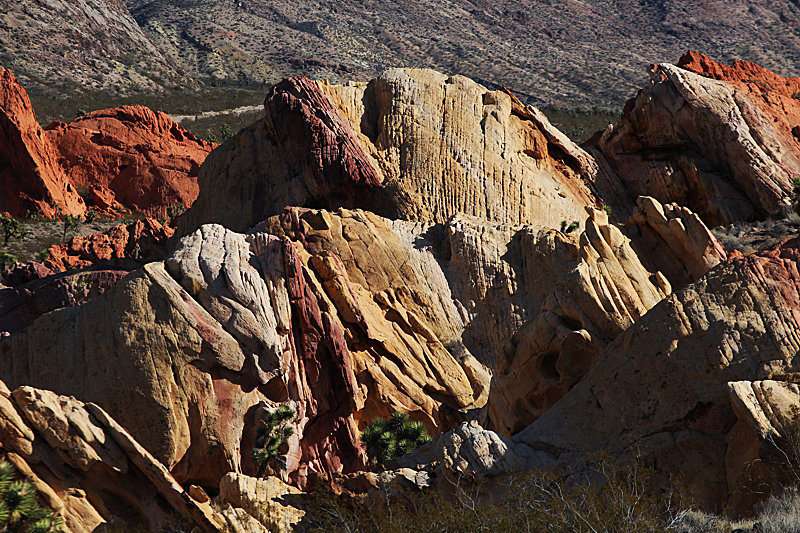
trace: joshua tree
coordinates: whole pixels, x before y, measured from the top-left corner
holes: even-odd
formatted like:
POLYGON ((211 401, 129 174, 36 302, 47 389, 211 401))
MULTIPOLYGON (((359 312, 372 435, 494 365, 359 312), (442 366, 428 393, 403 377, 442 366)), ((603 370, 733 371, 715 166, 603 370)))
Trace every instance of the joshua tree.
POLYGON ((29 230, 19 221, 5 214, 0 214, 0 226, 2 226, 4 234, 4 245, 8 245, 8 240, 13 237, 20 239, 29 233, 29 230))
POLYGON ((67 232, 71 229, 77 228, 81 221, 82 217, 79 215, 74 216, 70 214, 66 214, 68 215, 64 215, 63 222, 63 234, 62 241, 66 241, 67 232))
POLYGON ((394 412, 388 420, 379 417, 372 420, 362 433, 361 440, 365 444, 367 453, 371 460, 379 464, 406 454, 412 451, 421 445, 432 441, 423 423, 411 421, 407 414, 394 412))
POLYGON ((255 445, 252 454, 254 460, 259 467, 258 477, 262 476, 267 463, 271 459, 275 458, 285 469, 286 463, 279 456, 279 448, 288 441, 294 432, 294 428, 287 424, 295 418, 295 412, 290 406, 283 404, 277 410, 269 414, 263 424, 257 430, 255 445))

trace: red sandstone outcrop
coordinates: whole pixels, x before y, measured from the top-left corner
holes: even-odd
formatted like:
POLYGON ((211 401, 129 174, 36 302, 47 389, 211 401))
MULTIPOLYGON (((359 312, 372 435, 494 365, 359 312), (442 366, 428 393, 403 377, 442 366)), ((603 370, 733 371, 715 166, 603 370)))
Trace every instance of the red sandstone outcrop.
POLYGON ((52 217, 58 213, 57 206, 64 213, 83 215, 87 209, 84 203, 58 163, 58 153, 37 122, 29 99, 25 91, 10 71, 0 67, 0 167, 0 210, 19 218, 39 212, 45 216, 52 217))
POLYGON ((668 64, 655 65, 650 69, 651 84, 627 104, 618 123, 607 129, 598 142, 599 153, 595 153, 605 174, 617 174, 630 197, 651 196, 663 204, 671 203, 690 208, 709 226, 723 225, 750 217, 763 217, 786 208, 792 191, 792 178, 800 175, 800 152, 797 139, 791 131, 800 123, 800 102, 791 95, 800 81, 781 78, 750 63, 737 62, 733 67, 719 66, 702 55, 691 53, 681 59, 681 66, 699 71, 703 75, 668 64))
POLYGON ((178 235, 184 235, 212 221, 241 232, 269 217, 280 213, 288 205, 329 208, 361 208, 386 217, 442 224, 458 212, 504 224, 534 223, 555 228, 564 220, 583 219, 583 206, 599 203, 587 181, 597 169, 590 157, 551 126, 541 114, 523 106, 504 91, 491 91, 467 78, 418 69, 391 69, 371 82, 338 86, 313 82, 303 77, 291 78, 272 88, 265 102, 266 116, 209 156, 200 173, 201 193, 196 203, 179 222, 178 235))
POLYGON ((68 243, 53 246, 48 249, 49 255, 46 265, 56 271, 63 271, 75 268, 85 268, 100 262, 112 263, 131 270, 139 266, 142 262, 163 259, 166 253, 167 240, 175 233, 173 229, 153 219, 145 218, 126 225, 117 225, 105 232, 73 237, 68 243))
POLYGON ((108 211, 117 205, 155 217, 166 216, 168 207, 181 204, 187 207, 193 203, 198 194, 197 176, 201 165, 215 145, 199 138, 184 129, 162 112, 136 105, 91 112, 68 123, 52 123, 44 132, 58 150, 59 162, 73 187, 90 191, 92 200, 100 210, 108 211))

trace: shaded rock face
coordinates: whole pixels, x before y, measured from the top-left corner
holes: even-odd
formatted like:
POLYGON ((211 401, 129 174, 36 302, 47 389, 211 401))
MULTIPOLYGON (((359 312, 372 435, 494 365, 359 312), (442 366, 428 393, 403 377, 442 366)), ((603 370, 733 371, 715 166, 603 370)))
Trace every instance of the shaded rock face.
MULTIPOLYGON (((668 64, 660 64, 650 69, 651 84, 627 104, 620 121, 604 133, 598 144, 604 160, 610 163, 631 196, 649 195, 664 204, 673 202, 691 209, 709 226, 726 225, 734 221, 750 218, 761 218, 787 207, 792 187, 792 177, 800 175, 800 156, 791 130, 800 116, 800 103, 786 94, 792 82, 784 80, 781 91, 772 91, 753 82, 717 81, 668 64)), ((727 71, 720 66, 716 69, 703 67, 709 62, 687 60, 682 63, 705 72, 727 71)))
POLYGON ((57 214, 56 206, 60 206, 63 212, 81 215, 86 212, 86 206, 58 163, 58 155, 54 146, 43 132, 37 121, 27 94, 9 69, 0 68, 0 175, 0 210, 19 218, 40 212, 45 216, 51 217, 57 214))
POLYGON ((11 288, 0 289, 0 332, 16 333, 33 323, 38 317, 52 310, 64 307, 74 307, 82 304, 113 286, 124 276, 128 274, 128 271, 110 270, 105 271, 100 270, 75 273, 69 272, 57 275, 51 275, 11 288))
POLYGON ((59 161, 73 186, 89 190, 96 209, 107 211, 118 205, 155 217, 167 216, 167 207, 180 204, 189 207, 198 195, 197 176, 201 165, 215 145, 199 138, 184 129, 162 112, 155 112, 144 106, 124 106, 119 108, 91 112, 68 123, 53 123, 46 129, 46 135, 58 149, 59 161))
POLYGON ((491 91, 464 77, 448 77, 430 70, 393 69, 370 82, 338 86, 314 83, 304 78, 291 78, 273 87, 265 102, 267 117, 242 132, 209 157, 200 172, 201 193, 195 206, 179 219, 178 235, 185 235, 206 223, 215 222, 241 232, 292 205, 318 208, 359 207, 386 217, 440 224, 459 212, 496 222, 512 224, 534 223, 557 228, 562 220, 581 220, 584 205, 597 203, 586 180, 597 170, 588 155, 551 127, 540 112, 526 108, 503 91, 491 91))
POLYGON ((495 364, 489 403, 490 428, 507 435, 516 433, 526 427, 550 408, 584 377, 600 353, 607 345, 671 292, 671 286, 660 272, 652 273, 643 267, 627 240, 616 226, 610 224, 604 212, 588 207, 589 215, 585 229, 577 242, 553 231, 525 235, 523 247, 531 256, 525 261, 545 263, 529 270, 524 284, 548 288, 549 292, 541 302, 538 312, 512 336, 495 364))
POLYGON ((661 270, 674 289, 679 289, 698 279, 709 270, 727 259, 728 255, 713 233, 707 228, 698 215, 687 208, 672 204, 662 205, 652 197, 642 196, 637 199, 634 212, 625 224, 632 246, 642 263, 652 269, 657 268, 661 270))
POLYGON ((119 528, 142 527, 147 531, 159 531, 170 522, 175 511, 181 512, 201 531, 210 533, 224 530, 225 520, 207 504, 198 503, 186 493, 165 468, 135 441, 126 430, 96 405, 31 387, 20 387, 12 392, 0 381, 0 434, 4 458, 14 466, 21 476, 34 485, 41 503, 55 512, 63 519, 66 532, 88 533, 111 527, 119 528))
POLYGON ((132 271, 146 261, 159 260, 165 258, 167 241, 174 233, 173 229, 153 219, 145 218, 126 225, 117 225, 104 232, 74 237, 64 244, 51 246, 48 250, 49 258, 45 265, 57 271, 64 271, 75 268, 85 268, 101 263, 112 265, 132 271))
POLYGON ((592 453, 601 448, 621 458, 630 453, 632 444, 644 454, 655 454, 660 471, 683 474, 709 507, 727 502, 734 487, 729 486, 730 473, 726 460, 726 449, 737 419, 730 403, 728 382, 778 377, 796 369, 799 341, 796 313, 800 300, 800 279, 796 266, 800 242, 796 238, 763 253, 733 259, 722 264, 689 286, 667 297, 609 345, 584 379, 533 424, 513 438, 513 442, 548 451, 563 460, 575 452, 592 453))
POLYGON ((302 487, 308 473, 363 469, 366 461, 358 441, 358 425, 375 415, 400 410, 425 423, 434 434, 458 424, 460 412, 485 405, 489 378, 487 371, 468 353, 451 354, 444 344, 457 337, 458 327, 449 319, 455 315, 441 271, 428 252, 405 248, 405 235, 394 223, 368 213, 343 211, 336 215, 321 211, 293 210, 269 222, 278 236, 259 231, 247 236, 210 224, 183 239, 164 263, 150 263, 121 280, 116 286, 79 307, 54 310, 0 343, 0 371, 10 384, 34 384, 63 394, 76 394, 108 409, 180 481, 215 487, 226 472, 255 471, 251 456, 258 413, 288 402, 298 414, 286 459, 288 479, 302 487))

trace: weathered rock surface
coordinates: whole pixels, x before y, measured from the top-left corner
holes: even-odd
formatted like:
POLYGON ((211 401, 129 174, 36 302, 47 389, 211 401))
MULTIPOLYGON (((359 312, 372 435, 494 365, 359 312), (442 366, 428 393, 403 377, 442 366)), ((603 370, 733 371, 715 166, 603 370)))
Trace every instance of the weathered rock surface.
POLYGON ((99 295, 114 285, 129 272, 118 270, 97 270, 74 273, 67 272, 40 278, 17 286, 0 289, 0 333, 17 333, 32 323, 40 316, 57 308, 78 306, 99 295))
POLYGON ((182 204, 188 208, 198 195, 197 177, 201 164, 216 145, 201 139, 184 129, 162 112, 136 105, 91 112, 67 124, 58 122, 51 124, 44 133, 58 150, 59 162, 73 186, 90 191, 95 208, 107 212, 120 205, 133 211, 145 213, 152 217, 167 216, 167 207, 182 204))
POLYGON ((305 512, 292 505, 292 498, 304 494, 297 489, 284 483, 278 478, 271 476, 261 479, 251 477, 235 473, 229 473, 220 480, 219 489, 219 495, 215 500, 218 505, 230 504, 233 508, 242 508, 272 533, 288 533, 295 531, 294 527, 303 519, 305 512))
POLYGON ((635 211, 626 223, 626 227, 632 238, 631 244, 642 263, 652 269, 658 268, 669 281, 674 289, 679 289, 698 279, 710 269, 727 259, 728 255, 714 235, 696 214, 687 208, 672 204, 662 205, 652 197, 642 196, 637 199, 635 211))
POLYGON ((291 78, 273 87, 265 102, 267 116, 234 138, 209 157, 198 178, 202 191, 194 208, 181 218, 177 233, 184 236, 204 223, 215 222, 240 232, 279 212, 286 206, 363 208, 387 217, 441 224, 459 212, 495 222, 511 224, 532 223, 557 228, 562 220, 582 219, 583 206, 597 204, 587 180, 597 171, 592 159, 549 125, 541 113, 525 107, 504 91, 491 91, 462 76, 449 77, 429 70, 393 69, 370 82, 338 86, 314 83, 304 78, 291 78))
POLYGON ((16 217, 27 216, 39 212, 48 217, 56 215, 58 205, 64 213, 84 215, 86 206, 58 163, 58 153, 36 120, 34 112, 27 94, 9 69, 0 68, 0 158, 0 210, 16 217))
POLYGON ((433 434, 457 425, 460 411, 480 407, 487 401, 489 374, 469 353, 450 354, 444 344, 458 337, 459 325, 443 274, 429 252, 408 247, 393 223, 369 213, 343 211, 335 215, 321 211, 294 210, 269 222, 279 236, 258 232, 245 236, 211 224, 183 239, 164 263, 149 263, 121 280, 116 286, 79 307, 54 310, 0 343, 0 372, 10 384, 30 384, 62 393, 77 394, 108 409, 179 481, 214 487, 226 472, 254 472, 251 456, 258 412, 288 402, 298 414, 286 458, 288 479, 302 487, 308 472, 352 471, 364 467, 365 458, 358 441, 358 423, 398 409, 425 423, 433 434))
MULTIPOLYGON (((786 207, 792 189, 792 177, 800 174, 800 153, 791 131, 800 116, 800 103, 787 92, 794 82, 789 80, 777 83, 773 74, 769 79, 781 86, 781 91, 772 91, 765 82, 719 81, 667 64, 659 64, 650 68, 651 84, 627 104, 619 122, 605 132, 598 143, 599 149, 618 175, 631 197, 649 195, 664 204, 673 202, 691 209, 709 226, 724 225, 751 217, 763 217, 786 207)), ((722 66, 713 67, 707 59, 690 56, 681 60, 681 64, 721 78, 731 78, 722 66)), ((741 72, 752 70, 756 67, 744 69, 738 64, 733 70, 741 72)))
POLYGON ((671 292, 670 284, 660 272, 652 273, 643 267, 627 239, 615 225, 610 224, 604 211, 588 208, 589 217, 585 224, 586 228, 577 242, 558 232, 544 231, 523 235, 523 248, 529 255, 525 261, 540 263, 534 268, 527 268, 525 284, 546 288, 546 294, 536 314, 509 338, 495 364, 489 403, 490 427, 507 435, 519 432, 543 414, 581 380, 607 345, 671 292))
POLYGON ((145 450, 120 426, 100 408, 93 404, 85 404, 77 399, 30 387, 21 387, 12 392, 0 381, 0 446, 5 457, 36 488, 40 501, 64 519, 64 531, 70 533, 89 533, 105 527, 143 527, 148 531, 160 531, 171 519, 175 511, 185 514, 205 533, 223 531, 224 518, 207 504, 201 504, 189 496, 162 465, 145 450))
POLYGON ((45 264, 55 271, 64 271, 75 268, 84 268, 100 263, 112 265, 131 270, 136 268, 143 262, 163 259, 166 254, 167 241, 175 233, 172 228, 150 218, 144 218, 127 225, 117 225, 105 232, 73 237, 70 241, 64 244, 51 246, 48 250, 49 257, 45 264))

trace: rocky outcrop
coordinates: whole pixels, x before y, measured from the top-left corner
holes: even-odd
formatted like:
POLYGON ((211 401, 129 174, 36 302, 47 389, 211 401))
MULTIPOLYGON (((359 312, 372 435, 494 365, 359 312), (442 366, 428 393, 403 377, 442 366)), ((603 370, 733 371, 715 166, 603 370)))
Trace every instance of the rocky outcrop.
POLYGON ((607 345, 671 292, 671 286, 660 272, 652 273, 643 267, 627 239, 615 225, 610 224, 604 211, 588 208, 589 216, 584 230, 577 242, 555 231, 525 235, 531 240, 522 247, 533 257, 525 259, 546 263, 540 268, 526 270, 534 275, 524 280, 526 284, 549 288, 549 292, 535 315, 509 338, 495 364, 489 403, 490 428, 507 435, 521 431, 549 409, 585 376, 598 356, 607 345))
POLYGON ((101 263, 132 271, 144 262, 163 259, 166 254, 167 241, 174 233, 173 229, 153 219, 145 218, 126 225, 117 225, 105 232, 73 237, 70 241, 64 244, 51 246, 48 250, 49 257, 45 265, 56 271, 64 271, 76 268, 84 268, 101 263))
POLYGON ((199 138, 184 129, 162 112, 155 112, 146 107, 136 105, 91 112, 67 124, 58 122, 51 124, 45 133, 57 149, 60 163, 73 187, 88 191, 95 210, 113 212, 114 208, 122 207, 154 217, 167 217, 167 207, 181 205, 189 207, 198 195, 197 177, 201 164, 216 145, 199 138))
POLYGON ((19 332, 34 322, 36 318, 58 308, 79 306, 117 284, 116 283, 129 272, 117 270, 97 270, 74 273, 68 272, 44 277, 17 286, 0 289, 0 332, 6 334, 19 332))
POLYGON ((267 527, 268 531, 275 533, 291 533, 306 514, 292 498, 298 499, 303 493, 297 489, 284 483, 275 477, 269 477, 262 479, 255 478, 235 473, 229 473, 220 480, 220 490, 219 495, 215 500, 218 505, 228 504, 235 508, 242 508, 261 524, 267 527))
MULTIPOLYGON (((606 130, 598 144, 604 160, 610 162, 631 198, 647 194, 662 203, 674 203, 691 209, 709 226, 726 225, 734 221, 750 218, 762 218, 786 207, 792 190, 792 178, 800 174, 800 153, 791 131, 800 116, 800 103, 788 93, 794 82, 785 79, 781 91, 771 91, 771 85, 761 81, 717 81, 666 63, 650 68, 651 84, 627 104, 618 123, 606 130)), ((690 58, 682 60, 681 64, 725 79, 730 69, 711 67, 707 59, 690 58)), ((748 71, 738 64, 733 70, 740 72, 748 71)))
POLYGON ((672 204, 662 205, 652 197, 642 196, 637 199, 635 211, 626 223, 627 232, 632 237, 631 244, 642 263, 652 269, 659 268, 675 290, 679 289, 698 279, 712 268, 727 259, 728 255, 713 233, 709 230, 697 215, 687 208, 672 204))
POLYGON ((0 436, 4 458, 12 464, 23 477, 33 484, 42 503, 63 518, 65 533, 89 533, 107 526, 121 528, 142 527, 147 531, 159 531, 171 521, 174 512, 182 513, 192 521, 194 527, 208 533, 223 531, 224 520, 209 504, 196 501, 186 493, 165 468, 135 441, 128 433, 97 405, 83 403, 77 399, 30 387, 21 387, 12 392, 0 381, 0 436))
POLYGON ((376 415, 400 410, 425 423, 433 434, 457 426, 466 410, 480 407, 487 401, 489 374, 465 349, 452 354, 445 345, 459 337, 459 322, 442 273, 429 251, 408 247, 405 239, 414 239, 408 223, 394 223, 362 211, 335 213, 295 209, 266 223, 276 235, 258 231, 246 236, 209 224, 182 240, 165 262, 152 262, 125 277, 114 287, 79 307, 54 310, 0 343, 0 373, 13 385, 30 384, 65 394, 75 394, 104 407, 181 482, 214 487, 227 472, 255 473, 251 455, 259 412, 286 402, 296 410, 295 433, 288 443, 285 476, 302 487, 309 472, 353 471, 364 467, 365 458, 358 441, 358 426, 376 415))
POLYGON ((290 205, 332 209, 358 207, 386 217, 440 224, 459 212, 500 223, 512 224, 533 223, 551 227, 582 218, 583 206, 597 201, 587 180, 597 171, 588 155, 549 125, 542 114, 521 105, 504 91, 491 91, 461 76, 449 77, 429 70, 393 69, 370 82, 338 86, 314 83, 304 78, 291 78, 273 87, 265 102, 267 117, 242 132, 209 157, 200 174, 201 196, 179 223, 178 235, 186 235, 204 223, 215 222, 241 232, 290 205))
POLYGON ((86 211, 86 206, 58 163, 58 152, 39 126, 27 94, 9 69, 0 68, 0 165, 0 210, 16 217, 30 216, 38 212, 47 217, 55 216, 59 209, 64 213, 83 215, 86 211))

